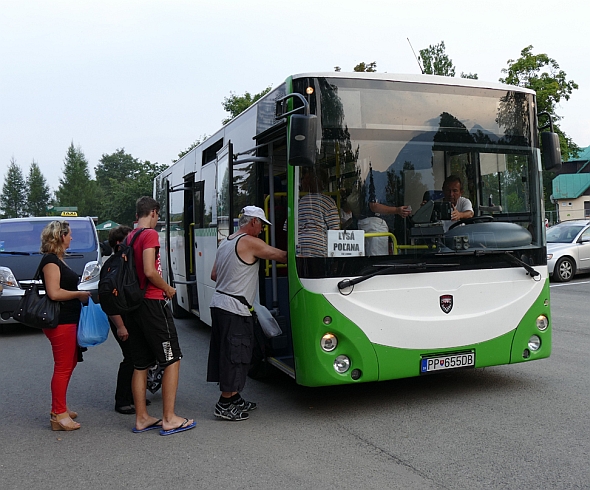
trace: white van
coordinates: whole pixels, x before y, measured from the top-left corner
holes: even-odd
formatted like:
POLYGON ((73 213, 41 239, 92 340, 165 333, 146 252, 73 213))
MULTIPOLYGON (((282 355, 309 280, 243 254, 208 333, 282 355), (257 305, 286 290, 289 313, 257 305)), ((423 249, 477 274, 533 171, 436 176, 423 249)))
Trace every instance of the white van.
POLYGON ((99 278, 102 261, 101 250, 94 222, 91 217, 70 217, 66 218, 52 217, 29 217, 25 218, 0 219, 0 284, 2 291, 0 298, 0 325, 17 322, 11 317, 26 289, 32 283, 41 259, 40 247, 41 243, 41 232, 48 223, 60 219, 69 223, 73 238, 70 248, 66 252, 66 262, 78 275, 80 279, 78 289, 91 291, 94 300, 98 301, 97 295, 99 278))

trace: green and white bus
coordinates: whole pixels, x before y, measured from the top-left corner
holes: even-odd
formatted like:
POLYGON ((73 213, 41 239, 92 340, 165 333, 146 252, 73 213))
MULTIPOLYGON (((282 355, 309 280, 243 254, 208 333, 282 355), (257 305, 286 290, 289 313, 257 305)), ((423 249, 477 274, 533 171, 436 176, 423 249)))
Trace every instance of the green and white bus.
POLYGON ((236 229, 239 212, 246 205, 262 206, 273 225, 266 229, 264 239, 272 245, 288 250, 288 264, 260 263, 260 301, 276 317, 283 334, 268 340, 266 361, 289 374, 302 386, 320 386, 404 378, 455 369, 475 368, 548 358, 551 352, 551 317, 543 215, 542 160, 547 169, 561 164, 556 134, 538 131, 535 92, 522 88, 459 78, 335 72, 298 74, 290 77, 154 179, 154 197, 161 201, 165 224, 161 233, 164 277, 178 289, 173 303, 175 316, 194 314, 207 324, 211 322, 209 304, 216 284, 209 278, 218 242, 236 229), (301 245, 308 226, 300 226, 301 178, 311 170, 321 183, 321 192, 339 215, 337 227, 320 223, 321 235, 314 235, 320 252, 311 254, 301 245), (443 181, 450 175, 461 178, 463 196, 471 201, 475 217, 448 226, 450 207, 442 198, 443 181), (412 206, 411 217, 374 212, 374 202, 391 207, 412 206), (381 222, 382 229, 371 229, 366 222, 381 222))

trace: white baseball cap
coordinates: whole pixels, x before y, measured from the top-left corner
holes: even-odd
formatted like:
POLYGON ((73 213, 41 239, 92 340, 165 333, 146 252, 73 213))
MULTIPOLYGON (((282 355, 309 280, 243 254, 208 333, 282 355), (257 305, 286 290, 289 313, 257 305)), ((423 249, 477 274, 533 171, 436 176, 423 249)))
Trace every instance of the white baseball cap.
POLYGON ((241 214, 247 216, 251 217, 255 217, 259 219, 265 223, 269 225, 271 225, 270 221, 267 220, 264 211, 260 207, 254 206, 247 206, 242 209, 241 214))

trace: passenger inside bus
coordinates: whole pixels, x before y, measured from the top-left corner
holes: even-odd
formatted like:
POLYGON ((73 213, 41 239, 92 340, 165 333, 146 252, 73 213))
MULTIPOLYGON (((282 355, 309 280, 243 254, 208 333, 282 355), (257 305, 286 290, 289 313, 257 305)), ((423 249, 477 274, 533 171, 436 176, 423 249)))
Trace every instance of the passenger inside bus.
POLYGON ((298 255, 308 257, 327 257, 327 231, 340 229, 340 218, 336 204, 332 198, 322 193, 326 186, 326 172, 322 169, 302 167, 301 189, 302 195, 298 207, 298 235, 299 251, 298 255))

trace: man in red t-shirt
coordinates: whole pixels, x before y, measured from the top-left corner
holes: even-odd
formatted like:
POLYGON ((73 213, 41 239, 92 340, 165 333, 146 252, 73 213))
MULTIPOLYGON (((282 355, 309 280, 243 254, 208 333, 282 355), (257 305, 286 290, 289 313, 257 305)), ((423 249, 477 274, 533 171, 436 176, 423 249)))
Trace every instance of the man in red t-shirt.
POLYGON ((139 433, 158 428, 161 435, 168 435, 194 428, 196 424, 193 420, 177 416, 174 410, 178 381, 180 360, 182 356, 174 323, 167 301, 175 295, 176 291, 162 278, 159 252, 160 246, 158 233, 154 229, 158 221, 160 206, 156 200, 148 196, 137 199, 136 208, 138 227, 129 234, 126 241, 130 242, 135 233, 144 229, 133 244, 135 265, 141 286, 145 288, 145 295, 139 308, 125 316, 134 368, 132 387, 136 416, 136 422, 132 432, 139 433), (163 415, 161 419, 150 416, 147 411, 145 394, 147 383, 147 370, 157 362, 165 368, 162 379, 163 415))

